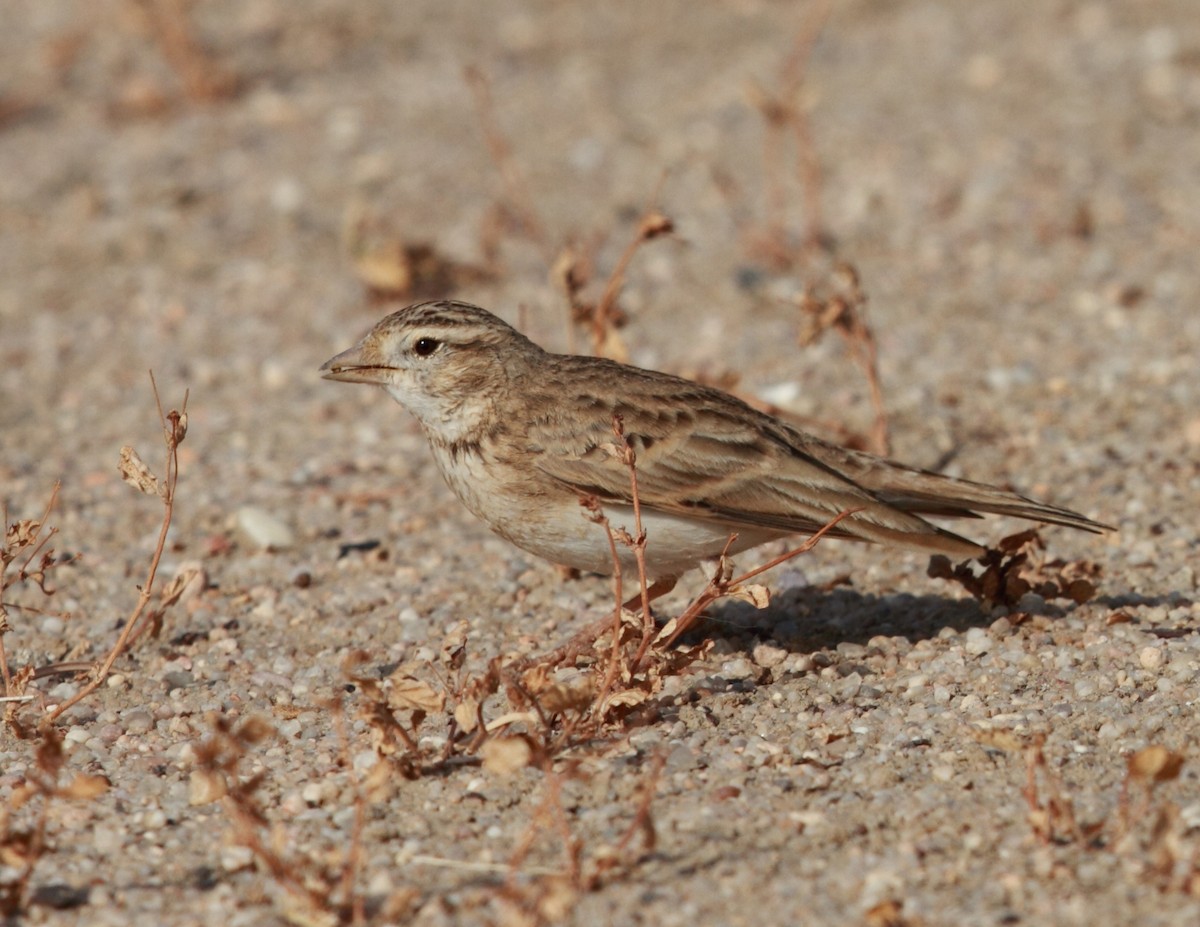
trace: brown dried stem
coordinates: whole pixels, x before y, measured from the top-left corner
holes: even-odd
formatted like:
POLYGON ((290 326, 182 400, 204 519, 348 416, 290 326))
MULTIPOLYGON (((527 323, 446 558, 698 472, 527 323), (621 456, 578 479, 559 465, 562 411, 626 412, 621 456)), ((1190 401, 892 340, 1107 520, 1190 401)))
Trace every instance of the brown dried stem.
POLYGON ((181 412, 173 409, 165 415, 153 372, 149 372, 166 448, 165 478, 158 486, 163 505, 163 515, 157 541, 137 603, 125 622, 120 634, 105 658, 93 672, 92 677, 78 692, 51 710, 44 719, 44 723, 51 724, 68 709, 90 695, 104 682, 116 660, 125 652, 133 634, 146 619, 158 619, 154 612, 148 615, 146 611, 154 592, 154 586, 173 516, 176 486, 178 478, 178 447, 186 435, 188 391, 185 391, 181 412))
POLYGON ((619 645, 624 602, 623 587, 623 575, 617 548, 617 541, 610 523, 604 514, 598 500, 594 497, 588 497, 580 501, 590 514, 591 519, 602 526, 605 530, 613 566, 613 587, 615 602, 612 618, 612 637, 613 643, 605 675, 593 701, 596 706, 602 704, 612 688, 617 676, 620 663, 621 649, 619 645))
POLYGON ((826 331, 834 328, 843 337, 853 358, 862 370, 867 380, 875 417, 870 440, 871 450, 885 457, 890 453, 889 427, 879 372, 876 338, 866 320, 866 306, 868 299, 855 266, 839 261, 833 273, 843 282, 844 290, 822 299, 807 290, 798 297, 799 308, 807 315, 806 326, 799 339, 801 346, 811 344, 826 331))
POLYGON ((185 0, 133 0, 135 6, 141 11, 153 37, 168 64, 180 78, 186 97, 195 102, 211 102, 229 98, 237 92, 239 85, 238 77, 219 66, 197 37, 195 28, 189 17, 185 0))
MULTIPOLYGON (((621 317, 617 304, 617 299, 624 282, 627 270, 636 252, 645 243, 674 231, 673 221, 652 205, 643 213, 633 236, 619 257, 591 314, 590 323, 594 353, 599 355, 608 341, 610 331, 621 317)), ((653 193, 652 202, 657 200, 666 175, 653 193)))
POLYGON ((811 253, 822 246, 827 239, 821 202, 822 176, 811 123, 807 110, 799 98, 813 50, 820 37, 832 8, 832 0, 824 0, 811 8, 795 39, 792 49, 780 68, 778 92, 774 96, 758 85, 751 85, 751 102, 760 112, 766 125, 763 146, 763 167, 766 190, 766 214, 765 229, 757 244, 770 263, 783 269, 793 264, 793 251, 787 239, 786 224, 787 205, 782 165, 782 156, 785 131, 790 128, 795 141, 797 152, 797 172, 804 202, 805 218, 804 253, 811 253))
MULTIPOLYGON (((737 587, 762 573, 813 549, 817 543, 842 521, 860 510, 855 508, 841 511, 800 545, 733 579, 724 579, 723 566, 719 566, 714 577, 705 589, 674 622, 674 627, 660 640, 663 647, 669 647, 694 624, 704 609, 737 587)), ((726 551, 736 538, 736 534, 731 534, 726 551)), ((722 553, 720 564, 724 565, 726 554, 722 553)))
POLYGON ((464 77, 475 98, 476 108, 487 146, 493 161, 500 174, 505 193, 504 205, 526 235, 542 248, 543 252, 549 253, 549 242, 542 222, 523 175, 517 166, 511 146, 496 120, 490 80, 480 68, 471 65, 464 68, 464 77))
MULTIPOLYGON (((57 532, 56 528, 46 529, 46 525, 61 488, 61 481, 56 481, 42 516, 36 524, 36 530, 33 537, 22 539, 18 536, 18 526, 9 527, 7 505, 3 511, 0 527, 5 533, 3 541, 3 554, 0 558, 0 671, 3 677, 5 699, 15 699, 22 694, 14 691, 4 643, 4 635, 9 629, 7 618, 7 603, 3 601, 3 595, 9 588, 30 578, 29 568, 36 556, 57 532), (23 564, 18 568, 15 578, 6 577, 8 568, 18 554, 26 550, 29 552, 23 564), (11 547, 9 542, 10 536, 14 539, 11 547)), ((44 591, 44 577, 38 584, 44 591)))
POLYGON ((42 732, 33 767, 0 806, 0 857, 9 871, 0 880, 0 912, 5 924, 20 922, 20 915, 25 912, 26 893, 36 866, 45 853, 54 847, 47 840, 51 803, 60 800, 92 800, 105 793, 110 786, 106 777, 87 773, 78 773, 66 782, 62 782, 67 763, 61 736, 53 727, 42 732), (31 827, 20 828, 13 825, 14 816, 35 801, 39 804, 31 827))
MULTIPOLYGON (((804 245, 809 252, 821 247, 826 238, 822 204, 822 175, 809 113, 805 106, 798 102, 793 106, 790 120, 797 147, 797 169, 805 205, 806 230, 804 245)), ((812 8, 783 67, 785 94, 795 100, 805 79, 814 48, 820 37, 832 8, 832 0, 824 0, 812 8)))
POLYGON ((350 741, 341 700, 333 697, 329 704, 338 738, 342 761, 350 781, 355 813, 341 876, 341 897, 350 910, 350 923, 356 927, 365 924, 364 898, 355 890, 363 855, 362 839, 366 817, 366 800, 351 756, 350 741))
POLYGON ((628 469, 630 478, 635 534, 630 545, 634 553, 638 572, 640 601, 642 610, 643 632, 642 640, 633 663, 634 667, 639 665, 654 636, 654 624, 650 606, 646 559, 646 547, 647 539, 641 516, 641 506, 636 464, 636 454, 623 430, 623 420, 620 414, 614 414, 612 424, 614 434, 620 444, 622 460, 628 469))

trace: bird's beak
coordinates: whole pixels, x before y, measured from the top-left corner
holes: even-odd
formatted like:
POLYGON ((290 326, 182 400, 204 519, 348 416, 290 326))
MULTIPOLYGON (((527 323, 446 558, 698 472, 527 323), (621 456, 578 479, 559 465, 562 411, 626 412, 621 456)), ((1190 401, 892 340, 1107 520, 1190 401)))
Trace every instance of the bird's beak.
POLYGON ((320 368, 323 378, 342 382, 384 385, 388 382, 388 373, 391 368, 374 362, 374 358, 360 344, 333 357, 320 368))

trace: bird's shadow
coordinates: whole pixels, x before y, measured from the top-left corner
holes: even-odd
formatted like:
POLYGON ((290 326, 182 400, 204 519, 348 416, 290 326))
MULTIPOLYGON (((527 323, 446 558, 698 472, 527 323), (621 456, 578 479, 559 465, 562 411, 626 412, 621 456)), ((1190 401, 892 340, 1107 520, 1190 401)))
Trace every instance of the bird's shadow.
MULTIPOLYGON (((1006 611, 986 608, 978 600, 934 594, 866 594, 847 586, 830 589, 801 585, 775 591, 769 605, 761 610, 743 601, 724 600, 708 608, 705 619, 684 638, 693 643, 707 637, 727 638, 736 646, 765 637, 794 652, 809 652, 830 649, 846 643, 865 644, 877 636, 906 638, 910 643, 935 637, 947 628, 959 633, 975 627, 990 627, 1006 611)), ((1178 604, 1178 596, 1117 595, 1096 598, 1095 602, 1115 609, 1123 605, 1178 604)), ((1046 601, 1026 613, 1054 620, 1067 616, 1073 608, 1069 602, 1046 601)))
MULTIPOLYGON (((799 586, 776 591, 767 607, 759 610, 747 602, 724 600, 707 609, 705 620, 687 637, 754 638, 767 637, 790 650, 804 652, 816 651, 847 643, 865 644, 876 636, 903 637, 911 642, 936 636, 945 627, 961 632, 973 627, 987 627, 997 619, 974 600, 932 595, 891 594, 887 595, 864 594, 850 587, 840 587, 828 590, 819 587, 799 586)), ((1047 611, 1059 616, 1063 612, 1048 605, 1047 611)))

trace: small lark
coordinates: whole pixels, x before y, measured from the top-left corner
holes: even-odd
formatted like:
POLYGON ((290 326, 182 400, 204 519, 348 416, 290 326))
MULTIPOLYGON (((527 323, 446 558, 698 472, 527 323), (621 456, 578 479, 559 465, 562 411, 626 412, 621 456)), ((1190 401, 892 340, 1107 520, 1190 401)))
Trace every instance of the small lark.
MULTIPOLYGON (((387 316, 353 348, 334 357, 320 369, 327 379, 381 386, 420 421, 444 480, 469 510, 514 545, 554 562, 597 573, 612 573, 611 550, 603 527, 587 519, 579 500, 595 496, 612 526, 635 532, 628 466, 614 455, 613 416, 620 415, 627 441, 634 450, 648 571, 656 594, 667 591, 681 574, 727 549, 733 554, 788 535, 814 533, 842 511, 857 509, 831 532, 832 536, 927 550, 965 559, 983 554, 983 546, 934 525, 921 516, 977 518, 989 512, 1102 533, 1109 527, 1074 512, 987 485, 939 475, 833 445, 794 428, 721 391, 677 377, 597 358, 549 353, 488 311, 462 302, 442 301, 414 305, 387 316)), ((633 551, 618 545, 623 571, 636 569, 633 551)))

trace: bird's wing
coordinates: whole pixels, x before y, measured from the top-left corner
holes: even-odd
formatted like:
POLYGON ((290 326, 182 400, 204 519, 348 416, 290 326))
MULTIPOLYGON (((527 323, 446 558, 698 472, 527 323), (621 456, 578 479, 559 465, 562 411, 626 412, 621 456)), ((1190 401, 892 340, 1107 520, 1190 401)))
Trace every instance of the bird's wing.
POLYGON ((843 511, 857 510, 839 524, 833 535, 943 551, 959 556, 978 556, 982 548, 895 506, 815 454, 806 445, 810 439, 721 392, 683 381, 672 381, 666 390, 660 377, 645 380, 646 396, 637 406, 591 396, 580 398, 567 396, 529 431, 555 437, 528 447, 539 471, 582 495, 593 495, 605 502, 629 503, 632 499, 630 472, 620 456, 611 423, 614 412, 622 417, 624 435, 635 452, 639 502, 648 509, 708 519, 733 527, 751 527, 788 533, 812 533, 843 511))

